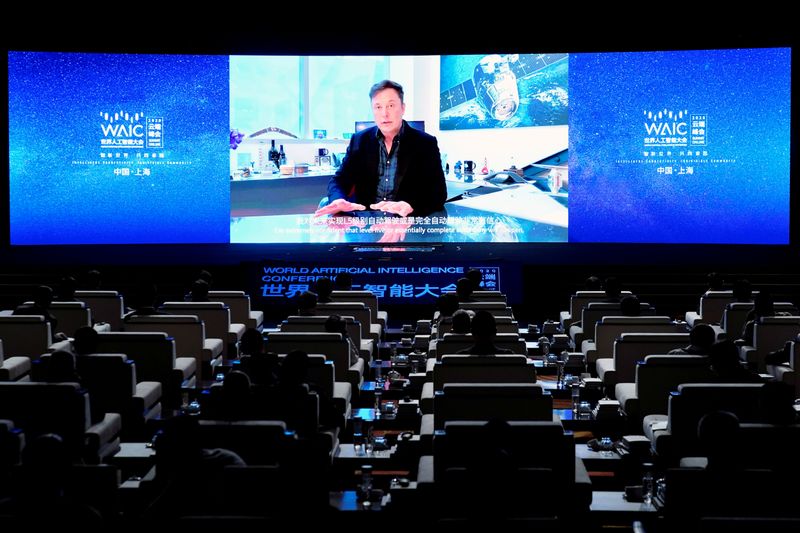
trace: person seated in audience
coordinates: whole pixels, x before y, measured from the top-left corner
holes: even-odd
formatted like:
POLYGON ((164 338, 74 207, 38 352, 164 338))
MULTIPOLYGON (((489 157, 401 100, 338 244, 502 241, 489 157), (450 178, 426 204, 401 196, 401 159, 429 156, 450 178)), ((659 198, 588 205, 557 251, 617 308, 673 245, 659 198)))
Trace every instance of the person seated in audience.
POLYGON ((459 309, 452 315, 452 321, 451 332, 458 334, 469 334, 471 331, 471 326, 472 314, 468 310, 459 309))
POLYGON ((278 355, 273 352, 264 353, 264 341, 262 333, 254 328, 248 328, 243 334, 239 344, 241 370, 247 374, 253 384, 260 385, 274 386, 278 383, 279 360, 278 355))
POLYGON ((603 301, 612 303, 620 301, 621 289, 621 285, 617 277, 609 277, 605 279, 603 288, 605 293, 605 298, 603 301))
POLYGON ((672 350, 667 354, 672 355, 709 355, 711 348, 716 340, 716 333, 710 325, 706 324, 696 324, 690 332, 690 345, 672 350))
POLYGON ((331 294, 334 289, 332 280, 327 277, 322 277, 316 280, 316 292, 318 300, 318 303, 328 303, 332 302, 331 294))
POLYGON ((219 488, 223 469, 227 466, 246 466, 244 460, 237 454, 229 449, 219 448, 202 448, 198 433, 198 420, 195 416, 181 415, 162 419, 162 428, 157 434, 154 441, 156 470, 156 481, 159 492, 145 512, 145 518, 154 519, 176 518, 182 516, 208 514, 208 503, 219 499, 219 488))
POLYGON ((43 377, 46 382, 52 383, 71 382, 81 384, 82 380, 80 376, 76 371, 76 367, 75 356, 70 352, 63 350, 59 350, 50 354, 45 373, 43 377))
POLYGON ((441 339, 444 334, 441 327, 438 327, 442 324, 448 324, 452 322, 452 315, 458 310, 459 304, 458 297, 452 293, 442 293, 437 299, 436 306, 439 313, 437 321, 437 339, 441 339))
POLYGON ((464 276, 472 282, 473 291, 478 291, 485 290, 483 286, 483 276, 480 270, 474 269, 469 269, 464 276))
POLYGON ((473 282, 467 278, 460 278, 456 283, 456 293, 459 302, 472 302, 476 301, 472 298, 473 286, 473 282))
POLYGON ((726 383, 754 383, 763 382, 758 374, 747 369, 742 363, 739 357, 738 348, 733 342, 727 340, 714 343, 709 351, 709 356, 712 374, 714 374, 717 382, 726 383))
POLYGON ((132 304, 134 309, 123 316, 123 321, 126 322, 137 316, 162 315, 168 314, 157 309, 157 294, 158 290, 156 284, 147 282, 140 285, 136 291, 128 297, 132 304))
POLYGON ((102 276, 101 271, 94 269, 88 271, 83 275, 81 279, 80 286, 83 290, 101 290, 102 286, 102 276))
POLYGON ((740 278, 734 281, 732 288, 732 294, 735 301, 741 303, 752 302, 752 287, 749 280, 740 278))
POLYGON ((474 339, 474 343, 471 347, 457 352, 458 354, 481 355, 512 354, 511 350, 497 347, 494 342, 497 332, 495 317, 489 312, 484 310, 480 310, 476 312, 471 324, 471 332, 474 339))
POLYGON ((211 273, 207 270, 203 269, 198 274, 197 279, 205 282, 210 290, 212 290, 214 284, 213 281, 213 277, 211 273))
POLYGON ((310 291, 305 291, 298 296, 296 298, 298 316, 314 316, 318 313, 316 308, 318 301, 317 294, 310 291))
POLYGON ((316 393, 319 399, 319 426, 324 427, 335 427, 338 422, 338 415, 332 399, 319 385, 311 380, 308 374, 309 360, 308 354, 301 350, 293 350, 284 357, 280 370, 280 376, 277 390, 287 399, 287 405, 296 395, 311 392, 316 393))
POLYGON ((74 277, 70 276, 65 276, 60 281, 56 295, 54 299, 55 301, 64 302, 71 302, 78 301, 75 297, 75 292, 77 289, 77 283, 74 277))
POLYGON ((351 274, 347 272, 341 272, 335 277, 334 284, 334 290, 348 291, 352 289, 352 284, 353 280, 351 274))
POLYGON ((209 286, 207 282, 201 279, 198 279, 193 282, 189 293, 186 298, 186 301, 193 302, 209 302, 209 286))
POLYGON ((707 276, 707 288, 706 292, 713 291, 720 291, 724 290, 724 279, 719 273, 715 272, 710 272, 707 276))
POLYGON ((251 381, 247 374, 237 370, 232 370, 226 375, 222 383, 222 390, 219 396, 219 402, 216 406, 217 413, 211 413, 212 417, 217 419, 234 420, 243 420, 254 419, 252 406, 251 381))
POLYGON ((596 291, 603 290, 603 286, 602 281, 599 277, 592 275, 585 280, 584 285, 584 290, 591 291, 596 291))
POLYGON ((92 326, 84 326, 77 329, 74 335, 71 345, 73 353, 77 356, 92 354, 97 352, 97 347, 99 339, 99 334, 92 326))
POLYGON ((640 300, 637 296, 633 295, 626 295, 619 301, 620 305, 620 311, 623 316, 631 317, 640 316, 641 312, 640 300))
POLYGON ((340 333, 342 337, 348 344, 349 356, 349 362, 351 366, 359 362, 358 361, 360 356, 359 348, 355 346, 353 341, 348 334, 346 321, 339 315, 334 314, 328 317, 325 322, 325 331, 329 333, 340 333))
POLYGON ((762 289, 755 298, 753 309, 747 314, 746 321, 740 336, 740 342, 746 346, 754 346, 754 341, 755 325, 759 322, 762 317, 769 317, 776 316, 776 314, 771 296, 767 290, 762 289))
POLYGON ((35 288, 32 295, 33 303, 24 304, 20 305, 13 311, 13 315, 28 315, 41 316, 50 324, 53 335, 58 331, 57 328, 58 322, 55 316, 51 313, 50 309, 53 298, 53 290, 48 286, 42 285, 35 288))
POLYGON ((67 490, 73 465, 67 445, 61 436, 53 433, 46 433, 37 436, 29 441, 22 451, 21 459, 22 465, 16 480, 14 493, 12 497, 0 501, 0 516, 4 517, 4 526, 13 528, 16 522, 9 522, 8 517, 24 522, 25 527, 35 529, 48 527, 55 531, 66 526, 80 525, 83 530, 99 531, 103 526, 103 517, 95 507, 76 500, 75 495, 70 495, 67 490))

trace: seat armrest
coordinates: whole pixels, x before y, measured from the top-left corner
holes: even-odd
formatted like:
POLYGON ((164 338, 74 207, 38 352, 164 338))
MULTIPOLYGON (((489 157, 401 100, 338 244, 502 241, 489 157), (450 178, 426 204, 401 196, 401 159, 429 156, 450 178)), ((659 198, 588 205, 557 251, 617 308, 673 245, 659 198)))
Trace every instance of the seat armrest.
POLYGON ((174 370, 180 373, 182 382, 187 380, 197 374, 197 368, 196 359, 192 357, 179 357, 175 359, 174 370))
POLYGON ((27 357, 17 356, 15 357, 11 357, 5 360, 0 368, 0 381, 16 381, 31 372, 31 360, 27 357))
POLYGON ((137 410, 142 413, 150 409, 150 408, 161 400, 162 392, 162 386, 160 382, 148 381, 138 382, 133 398, 137 405, 137 410))

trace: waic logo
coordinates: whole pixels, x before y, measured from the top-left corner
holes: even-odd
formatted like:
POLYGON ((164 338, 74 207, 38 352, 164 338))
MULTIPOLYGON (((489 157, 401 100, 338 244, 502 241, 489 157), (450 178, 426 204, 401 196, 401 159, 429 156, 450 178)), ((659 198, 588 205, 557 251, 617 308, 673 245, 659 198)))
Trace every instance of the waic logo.
POLYGON ((658 111, 643 110, 645 134, 643 143, 645 147, 685 147, 691 145, 706 145, 706 136, 707 114, 689 114, 688 110, 673 111, 666 108, 658 111))
POLYGON ((142 113, 137 112, 132 114, 122 111, 111 113, 100 111, 102 121, 100 125, 102 136, 100 143, 102 148, 163 148, 163 118, 157 117, 147 117, 142 113))

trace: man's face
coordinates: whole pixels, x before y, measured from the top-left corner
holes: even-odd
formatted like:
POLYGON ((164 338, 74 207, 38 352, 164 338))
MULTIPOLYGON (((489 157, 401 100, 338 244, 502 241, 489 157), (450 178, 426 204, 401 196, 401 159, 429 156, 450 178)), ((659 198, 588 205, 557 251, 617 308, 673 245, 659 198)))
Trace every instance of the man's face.
POLYGON ((393 137, 398 134, 402 124, 402 119, 405 110, 405 106, 398 93, 395 89, 388 88, 378 92, 374 96, 372 100, 372 108, 375 122, 385 137, 393 137))

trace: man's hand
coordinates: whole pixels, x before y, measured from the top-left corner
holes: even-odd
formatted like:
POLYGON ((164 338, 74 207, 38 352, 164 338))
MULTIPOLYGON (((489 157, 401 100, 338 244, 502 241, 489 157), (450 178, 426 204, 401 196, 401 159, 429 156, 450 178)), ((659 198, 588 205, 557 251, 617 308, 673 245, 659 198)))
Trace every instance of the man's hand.
POLYGON ((316 217, 349 211, 362 211, 366 209, 364 205, 356 203, 352 203, 344 199, 340 198, 333 201, 326 206, 315 211, 314 216, 316 217))
POLYGON ((387 212, 397 214, 403 217, 406 217, 413 212, 413 208, 405 201, 382 201, 371 205, 370 206, 371 209, 384 211, 387 212))
POLYGON ((370 232, 382 233, 381 237, 375 242, 382 243, 396 243, 404 241, 408 230, 413 224, 408 219, 398 219, 380 224, 374 224, 370 226, 370 232))

